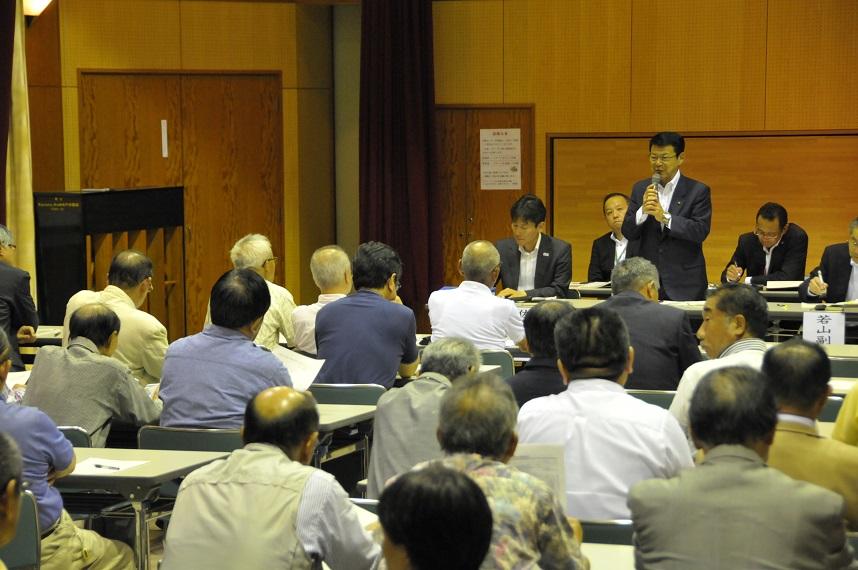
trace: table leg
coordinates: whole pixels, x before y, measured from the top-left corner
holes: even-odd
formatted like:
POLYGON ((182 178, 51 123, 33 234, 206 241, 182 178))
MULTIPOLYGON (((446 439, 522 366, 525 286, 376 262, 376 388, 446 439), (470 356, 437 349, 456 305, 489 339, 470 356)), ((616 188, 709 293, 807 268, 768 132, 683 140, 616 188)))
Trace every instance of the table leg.
POLYGON ((141 501, 136 501, 132 500, 131 504, 134 511, 135 519, 135 554, 137 558, 137 570, 149 570, 149 532, 145 504, 141 501))

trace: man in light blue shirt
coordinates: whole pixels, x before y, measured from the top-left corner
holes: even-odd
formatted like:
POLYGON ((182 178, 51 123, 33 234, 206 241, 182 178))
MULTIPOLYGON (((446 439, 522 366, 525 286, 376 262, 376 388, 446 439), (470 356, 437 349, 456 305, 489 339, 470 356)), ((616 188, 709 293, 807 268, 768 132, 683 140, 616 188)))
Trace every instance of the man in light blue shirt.
POLYGON ((264 279, 251 269, 227 271, 214 285, 211 292, 211 324, 198 334, 178 340, 168 347, 159 394, 164 404, 160 425, 170 427, 237 428, 242 426, 244 412, 248 402, 254 395, 269 387, 293 385, 287 369, 271 352, 253 343, 261 326, 263 318, 270 304, 270 295, 264 279))

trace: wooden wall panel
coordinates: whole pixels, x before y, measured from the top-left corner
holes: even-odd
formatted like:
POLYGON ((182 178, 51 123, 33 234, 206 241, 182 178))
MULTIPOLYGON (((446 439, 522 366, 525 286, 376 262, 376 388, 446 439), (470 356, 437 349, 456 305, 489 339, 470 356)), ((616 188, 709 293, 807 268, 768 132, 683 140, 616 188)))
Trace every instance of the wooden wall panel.
POLYGON ((62 107, 62 89, 58 86, 29 86, 28 95, 30 110, 30 116, 33 187, 33 191, 61 191, 65 190, 62 107))
MULTIPOLYGON (((165 283, 166 263, 165 228, 157 228, 146 231, 146 242, 147 246, 144 251, 153 263, 154 267, 152 279, 152 290, 147 298, 145 310, 157 318, 165 327, 167 323, 167 299, 165 283)), ((120 251, 125 248, 117 246, 116 251, 120 251)))
POLYGON ((858 129, 858 12, 858 2, 847 0, 821 0, 814 2, 800 2, 793 0, 769 0, 767 80, 766 91, 766 129, 858 129))
POLYGON ((295 6, 295 18, 296 51, 303 55, 299 58, 294 58, 297 69, 297 80, 295 85, 299 85, 303 88, 314 88, 331 89, 333 85, 333 48, 331 40, 332 26, 332 9, 306 6, 295 6))
POLYGON ((630 131, 641 132, 668 130, 756 130, 764 128, 766 45, 766 0, 686 0, 682 2, 667 0, 633 0, 632 53, 632 86, 630 131))
MULTIPOLYGON (((713 211, 712 230, 704 245, 709 281, 716 281, 733 252, 739 234, 753 230, 755 212, 766 201, 779 202, 787 208, 791 220, 802 226, 810 236, 807 271, 818 264, 823 249, 828 244, 845 241, 849 221, 858 216, 854 195, 855 166, 858 162, 858 133, 849 135, 747 136, 736 133, 728 136, 703 135, 686 137, 686 160, 682 169, 684 174, 707 183, 712 188, 713 211)), ((601 212, 601 199, 607 192, 618 191, 628 193, 635 181, 650 176, 647 157, 647 136, 618 136, 610 138, 578 138, 555 141, 555 176, 554 199, 555 234, 573 244, 573 279, 584 280, 593 239, 608 231, 601 212)))
POLYGON ((164 284, 167 298, 167 311, 166 320, 162 321, 168 331, 170 343, 175 340, 185 335, 185 278, 184 265, 182 261, 184 257, 183 232, 181 228, 166 228, 165 233, 166 264, 165 271, 165 280, 164 284))

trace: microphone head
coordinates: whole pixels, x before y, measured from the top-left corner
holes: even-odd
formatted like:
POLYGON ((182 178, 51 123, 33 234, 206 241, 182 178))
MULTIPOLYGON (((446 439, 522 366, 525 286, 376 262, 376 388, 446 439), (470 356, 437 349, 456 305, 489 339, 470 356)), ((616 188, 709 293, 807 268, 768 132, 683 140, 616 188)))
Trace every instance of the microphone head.
POLYGON ((652 176, 651 181, 652 185, 656 186, 657 187, 661 182, 661 174, 657 172, 654 172, 652 176))

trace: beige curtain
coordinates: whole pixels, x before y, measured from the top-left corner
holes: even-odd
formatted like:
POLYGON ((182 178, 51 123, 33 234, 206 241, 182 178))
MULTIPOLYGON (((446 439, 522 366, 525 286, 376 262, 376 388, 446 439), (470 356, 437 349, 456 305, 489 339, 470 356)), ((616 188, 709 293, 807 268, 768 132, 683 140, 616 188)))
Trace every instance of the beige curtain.
POLYGON ((32 163, 25 47, 25 28, 23 10, 23 0, 17 0, 12 76, 11 115, 6 170, 6 191, 7 225, 15 236, 17 247, 16 265, 30 273, 33 298, 35 299, 36 276, 35 271, 35 241, 32 181, 32 163))

